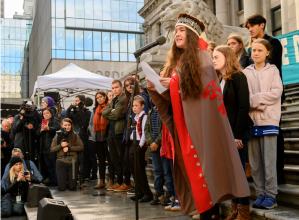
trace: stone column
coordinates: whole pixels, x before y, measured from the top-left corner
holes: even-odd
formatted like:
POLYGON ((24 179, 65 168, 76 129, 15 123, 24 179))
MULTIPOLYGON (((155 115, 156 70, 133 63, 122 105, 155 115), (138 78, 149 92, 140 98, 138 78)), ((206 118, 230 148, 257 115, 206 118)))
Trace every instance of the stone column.
POLYGON ((253 14, 258 13, 259 13, 259 9, 258 0, 244 0, 244 19, 245 19, 253 14))
POLYGON ((228 7, 227 0, 216 0, 216 16, 219 21, 224 25, 229 25, 228 14, 228 7))
POLYGON ((288 15, 288 0, 281 0, 281 14, 282 30, 282 34, 285 34, 289 32, 288 15))

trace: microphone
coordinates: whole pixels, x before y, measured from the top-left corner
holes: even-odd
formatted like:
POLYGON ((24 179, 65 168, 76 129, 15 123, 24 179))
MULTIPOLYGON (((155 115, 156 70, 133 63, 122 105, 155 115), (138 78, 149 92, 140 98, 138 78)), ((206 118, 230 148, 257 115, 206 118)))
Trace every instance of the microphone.
POLYGON ((137 58, 144 52, 158 45, 162 45, 165 44, 166 40, 167 39, 163 36, 159 36, 155 41, 139 49, 135 52, 134 53, 135 58, 137 58))

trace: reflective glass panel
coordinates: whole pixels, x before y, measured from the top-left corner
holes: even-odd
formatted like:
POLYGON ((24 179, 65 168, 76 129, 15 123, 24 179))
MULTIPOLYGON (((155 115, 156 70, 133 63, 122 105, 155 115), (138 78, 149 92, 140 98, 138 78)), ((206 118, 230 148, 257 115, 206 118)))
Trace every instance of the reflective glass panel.
POLYGON ((64 0, 56 0, 56 18, 64 18, 64 0))
POLYGON ((84 5, 85 9, 85 18, 89 19, 93 19, 93 0, 85 0, 85 7, 84 5))
POLYGON ((93 22, 95 21, 91 20, 85 20, 85 28, 93 28, 93 22))
POLYGON ((56 12, 55 7, 55 0, 51 0, 51 16, 55 18, 55 10, 56 12))
POLYGON ((91 51, 92 51, 92 31, 84 31, 84 50, 91 51))
POLYGON ((102 20, 102 0, 95 0, 94 3, 94 19, 101 20, 102 20))
POLYGON ((75 45, 74 40, 74 30, 66 30, 66 49, 69 50, 74 50, 74 43, 75 45))
POLYGON ((119 61, 119 53, 111 53, 111 61, 119 61))
POLYGON ((56 30, 55 32, 55 27, 52 27, 52 49, 55 49, 56 47, 56 36, 55 38, 56 34, 55 36, 56 30))
POLYGON ((95 52, 93 53, 94 55, 94 60, 102 60, 102 52, 95 52))
MULTIPOLYGON (((103 43, 102 41, 103 47, 103 51, 110 51, 110 32, 104 32, 102 33, 103 43)), ((103 56, 105 59, 104 53, 103 56)))
POLYGON ((101 42, 102 44, 101 39, 101 32, 98 32, 94 31, 93 34, 93 50, 96 51, 101 51, 101 42))
POLYGON ((66 20, 62 19, 56 19, 56 27, 64 27, 65 26, 64 21, 66 20))
POLYGON ((111 21, 103 21, 103 29, 111 29, 111 21))
POLYGON ((136 51, 135 40, 135 34, 128 34, 128 50, 131 54, 132 53, 136 51))
POLYGON ((129 61, 132 62, 136 62, 136 59, 133 54, 129 54, 129 61))
POLYGON ((66 59, 75 59, 74 51, 72 51, 66 50, 66 59))
POLYGON ((120 1, 120 21, 127 22, 129 19, 128 3, 126 2, 120 1))
POLYGON ((84 26, 84 22, 85 24, 84 19, 76 19, 76 27, 80 27, 83 28, 84 26))
POLYGON ((65 50, 56 50, 56 58, 59 59, 65 59, 65 50))
POLYGON ((55 27, 56 23, 55 20, 57 19, 53 18, 51 20, 52 23, 51 26, 55 27))
POLYGON ((74 0, 66 0, 66 17, 75 17, 75 9, 74 0))
POLYGON ((66 26, 73 27, 77 26, 75 25, 76 21, 74 18, 66 18, 66 26))
MULTIPOLYGON (((75 30, 75 50, 83 50, 83 31, 79 30, 75 30)), ((83 53, 82 55, 82 60, 83 58, 83 53)))
POLYGON ((128 61, 128 54, 126 53, 120 53, 120 61, 128 61))
POLYGON ((56 56, 56 50, 52 50, 52 58, 54 58, 55 60, 56 56))
POLYGON ((112 21, 119 21, 119 13, 120 15, 119 8, 119 1, 111 1, 111 7, 112 17, 111 15, 112 21))
POLYGON ((83 51, 75 51, 75 59, 83 59, 83 51))
POLYGON ((93 52, 87 51, 85 51, 84 54, 84 59, 87 60, 92 60, 93 58, 93 52))
POLYGON ((110 53, 108 52, 103 52, 103 60, 109 61, 110 59, 110 53))
POLYGON ((275 24, 274 29, 282 26, 281 19, 281 10, 280 8, 278 9, 273 12, 274 14, 274 26, 275 24))
MULTIPOLYGON (((119 52, 119 38, 118 33, 111 33, 111 52, 119 52)), ((113 58, 113 55, 112 56, 113 58)))
POLYGON ((65 49, 65 29, 63 28, 56 28, 56 49, 65 49))
POLYGON ((124 30, 127 31, 128 29, 128 23, 122 22, 120 22, 120 30, 124 30))
POLYGON ((76 0, 75 9, 75 17, 78 18, 84 18, 84 0, 76 0))
POLYGON ((112 29, 115 30, 120 30, 120 23, 118 22, 112 22, 112 29))
POLYGON ((111 20, 111 12, 110 1, 106 1, 103 5, 103 19, 106 20, 111 20))
POLYGON ((102 23, 102 21, 94 20, 94 28, 97 29, 102 29, 103 28, 102 23))
POLYGON ((129 22, 136 22, 137 20, 137 7, 135 2, 128 2, 129 12, 129 22))

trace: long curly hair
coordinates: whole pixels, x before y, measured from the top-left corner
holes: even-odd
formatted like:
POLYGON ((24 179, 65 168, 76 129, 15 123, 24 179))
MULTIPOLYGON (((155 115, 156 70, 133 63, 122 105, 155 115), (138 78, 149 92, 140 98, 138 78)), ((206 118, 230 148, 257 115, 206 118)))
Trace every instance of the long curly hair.
MULTIPOLYGON (((224 45, 220 45, 222 46, 217 46, 215 49, 215 51, 219 51, 220 52, 224 55, 226 60, 225 65, 226 69, 226 73, 223 77, 223 81, 224 79, 226 83, 227 81, 228 80, 233 80, 232 77, 235 74, 241 74, 242 70, 242 69, 237 58, 235 53, 231 47, 224 45)), ((220 76, 221 74, 219 70, 216 70, 217 75, 220 76)))
POLYGON ((176 68, 176 72, 180 77, 180 87, 182 90, 182 99, 186 99, 189 96, 195 98, 199 98, 203 87, 201 80, 201 73, 200 69, 201 63, 199 59, 198 48, 198 42, 199 38, 194 32, 187 28, 186 27, 187 40, 186 42, 187 44, 185 49, 178 48, 176 45, 175 39, 172 43, 171 48, 167 55, 167 61, 164 66, 164 70, 161 76, 166 77, 171 77, 171 74, 174 68, 176 68))
MULTIPOLYGON (((131 99, 131 93, 128 92, 126 88, 126 85, 129 85, 134 86, 134 77, 130 76, 126 78, 124 82, 124 88, 126 97, 125 98, 125 105, 124 112, 126 112, 129 107, 130 97, 131 99)), ((140 87, 138 83, 136 81, 136 85, 134 93, 135 97, 136 96, 140 94, 140 87)))

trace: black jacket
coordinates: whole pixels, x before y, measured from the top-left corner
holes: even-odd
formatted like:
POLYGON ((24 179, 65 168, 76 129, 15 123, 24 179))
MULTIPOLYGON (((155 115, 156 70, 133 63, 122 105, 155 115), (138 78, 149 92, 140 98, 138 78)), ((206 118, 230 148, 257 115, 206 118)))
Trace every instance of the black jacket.
POLYGON ((28 119, 28 122, 33 125, 33 129, 30 130, 30 129, 25 128, 25 119, 21 120, 20 117, 20 115, 16 115, 14 118, 13 122, 12 127, 14 134, 14 147, 22 150, 22 152, 26 152, 25 149, 25 144, 29 143, 29 131, 31 134, 31 145, 30 145, 32 154, 35 149, 35 132, 39 125, 42 121, 41 115, 39 115, 37 111, 34 111, 34 117, 28 119))
POLYGON ((247 52, 245 50, 241 57, 239 61, 240 64, 243 69, 244 69, 248 66, 250 65, 249 62, 249 56, 247 52))
MULTIPOLYGON (((29 183, 26 179, 25 183, 24 181, 17 182, 17 176, 12 184, 11 182, 9 173, 8 173, 5 178, 5 188, 7 193, 10 197, 11 198, 16 199, 16 196, 21 195, 21 199, 22 201, 26 201, 27 199, 27 194, 29 186, 29 183)), ((36 177, 31 175, 31 182, 32 184, 36 183, 39 184, 40 182, 36 177)))
POLYGON ((67 109, 65 118, 71 118, 74 124, 74 128, 77 130, 82 141, 87 141, 89 137, 88 130, 89 123, 91 114, 91 111, 88 109, 84 107, 82 108, 76 108, 76 110, 75 111, 71 111, 71 106, 67 109))
MULTIPOLYGON (((272 57, 268 59, 268 63, 273 64, 278 68, 282 81, 283 81, 282 72, 282 46, 279 40, 270 36, 269 37, 266 33, 263 38, 264 39, 268 40, 270 44, 272 49, 270 55, 272 57)), ((285 96, 284 91, 283 91, 281 99, 281 103, 285 100, 285 96)), ((254 63, 252 59, 250 59, 250 65, 254 63)), ((251 57, 251 49, 249 52, 249 56, 251 57)))
POLYGON ((225 84, 223 91, 223 99, 227 114, 230 125, 235 139, 243 140, 245 136, 246 131, 249 127, 253 125, 253 123, 249 115, 249 109, 250 105, 249 100, 249 91, 246 77, 241 71, 241 74, 235 74, 232 76, 232 80, 228 80, 225 84))
POLYGON ((59 122, 55 119, 54 113, 50 110, 52 115, 52 117, 49 122, 48 127, 49 125, 49 132, 48 130, 44 130, 44 131, 40 133, 41 127, 42 124, 39 125, 39 127, 36 132, 36 136, 40 138, 40 150, 42 151, 46 151, 50 152, 51 145, 52 141, 56 134, 56 131, 60 130, 61 127, 59 122))
POLYGON ((3 152, 4 156, 7 161, 9 161, 11 156, 11 152, 13 148, 13 144, 10 133, 10 129, 8 132, 4 131, 1 127, 1 136, 2 140, 6 142, 6 146, 8 147, 4 148, 1 148, 1 152, 3 152))

